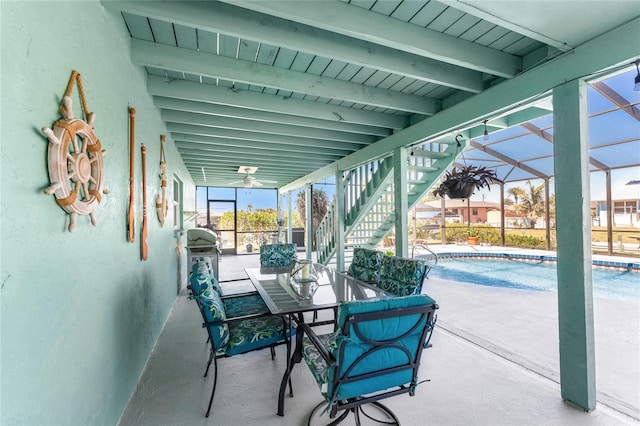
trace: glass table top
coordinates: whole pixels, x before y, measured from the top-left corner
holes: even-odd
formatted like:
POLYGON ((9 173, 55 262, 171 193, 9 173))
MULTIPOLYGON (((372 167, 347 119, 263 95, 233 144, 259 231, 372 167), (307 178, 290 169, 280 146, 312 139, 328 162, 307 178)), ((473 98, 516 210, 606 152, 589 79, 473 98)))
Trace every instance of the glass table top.
POLYGON ((320 264, 313 264, 318 276, 317 283, 298 283, 290 277, 291 267, 273 267, 247 268, 246 272, 261 296, 273 314, 282 314, 311 311, 321 309, 335 307, 342 301, 359 300, 378 298, 388 298, 394 296, 380 289, 320 264))

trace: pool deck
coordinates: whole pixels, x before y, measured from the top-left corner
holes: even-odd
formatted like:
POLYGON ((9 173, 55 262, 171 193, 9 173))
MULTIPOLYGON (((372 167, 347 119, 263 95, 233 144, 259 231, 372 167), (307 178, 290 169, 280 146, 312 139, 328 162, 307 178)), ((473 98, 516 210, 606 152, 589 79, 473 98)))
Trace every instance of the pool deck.
MULTIPOLYGON (((501 253, 517 255, 524 255, 557 257, 557 252, 553 251, 543 250, 527 249, 508 247, 475 245, 475 246, 463 244, 424 244, 437 254, 446 253, 494 253, 496 254, 501 253)), ((626 256, 612 256, 593 254, 591 260, 606 263, 615 263, 626 264, 631 263, 635 266, 640 264, 640 257, 626 256)), ((426 253, 424 250, 419 253, 426 253)), ((418 251, 415 252, 417 256, 418 251)))
MULTIPOLYGON (((438 323, 432 342, 434 346, 423 353, 420 380, 430 379, 418 387, 415 397, 399 396, 384 402, 395 411, 404 426, 439 425, 607 425, 640 424, 640 303, 594 298, 596 356, 597 408, 589 414, 562 402, 558 377, 558 346, 557 299, 554 293, 487 287, 430 278, 422 290, 439 302, 438 323)), ((276 416, 277 389, 285 366, 285 347, 278 348, 275 362, 265 350, 219 360, 218 388, 211 417, 207 420, 204 415, 213 378, 202 378, 208 353, 199 313, 193 301, 188 300, 184 291, 177 299, 160 337, 119 424, 124 425, 299 425, 306 424, 306 416, 321 399, 318 387, 304 364, 297 366, 292 375, 295 398, 286 398, 285 417, 276 416)), ((223 256, 220 265, 221 281, 244 278, 244 267, 258 266, 258 255, 223 256)), ((445 246, 429 245, 435 251, 474 250, 521 253, 526 251, 493 247, 445 246)), ((225 291, 247 287, 247 281, 224 283, 225 291)))
MULTIPOLYGON (((495 287, 480 286, 434 278, 429 278, 423 290, 448 309, 439 314, 438 325, 447 331, 559 384, 559 366, 557 293, 495 287)), ((640 420, 640 301, 628 301, 594 297, 594 321, 596 353, 596 382, 598 402, 614 408, 640 420)), ((453 245, 429 245, 435 253, 501 253, 538 256, 556 256, 556 252, 498 247, 453 245)), ((593 259, 624 264, 629 263, 638 264, 640 259, 631 257, 594 256, 593 259)))

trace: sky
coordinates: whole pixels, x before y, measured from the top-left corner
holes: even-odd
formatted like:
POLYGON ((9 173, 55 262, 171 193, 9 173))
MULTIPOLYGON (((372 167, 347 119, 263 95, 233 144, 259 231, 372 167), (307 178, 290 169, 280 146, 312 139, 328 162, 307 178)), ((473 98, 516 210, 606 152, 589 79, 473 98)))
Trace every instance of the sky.
MULTIPOLYGON (((613 170, 611 174, 612 186, 612 192, 615 193, 615 189, 623 185, 632 180, 640 180, 640 167, 633 167, 631 168, 613 170)), ((592 201, 602 200, 606 200, 606 191, 605 174, 602 172, 592 172, 590 175, 590 188, 591 186, 590 196, 592 201)), ((493 185, 492 189, 479 191, 471 197, 471 200, 493 202, 500 203, 500 193, 498 185, 493 185)), ((515 187, 528 188, 527 180, 505 184, 505 191, 510 188, 515 187)), ((534 186, 539 185, 544 181, 538 179, 532 179, 531 182, 534 186)), ((550 195, 555 192, 552 178, 550 185, 550 195)))

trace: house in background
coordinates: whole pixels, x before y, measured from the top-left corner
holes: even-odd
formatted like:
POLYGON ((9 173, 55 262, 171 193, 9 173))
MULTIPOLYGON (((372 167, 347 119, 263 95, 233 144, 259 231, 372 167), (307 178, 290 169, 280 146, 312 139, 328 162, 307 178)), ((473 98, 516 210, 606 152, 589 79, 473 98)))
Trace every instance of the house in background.
MULTIPOLYGON (((640 180, 634 180, 629 182, 619 184, 612 189, 613 221, 613 226, 630 226, 640 228, 640 180)), ((595 206, 596 210, 593 225, 596 226, 607 226, 607 207, 606 198, 604 194, 594 197, 595 206)))
MULTIPOLYGON (((499 226, 500 205, 498 203, 470 200, 469 202, 465 199, 445 199, 445 219, 447 223, 489 223, 488 219, 491 212, 497 212, 498 215, 497 226, 499 226)), ((441 209, 441 201, 435 201, 431 202, 421 203, 416 206, 416 219, 427 219, 435 223, 440 223, 441 209)))

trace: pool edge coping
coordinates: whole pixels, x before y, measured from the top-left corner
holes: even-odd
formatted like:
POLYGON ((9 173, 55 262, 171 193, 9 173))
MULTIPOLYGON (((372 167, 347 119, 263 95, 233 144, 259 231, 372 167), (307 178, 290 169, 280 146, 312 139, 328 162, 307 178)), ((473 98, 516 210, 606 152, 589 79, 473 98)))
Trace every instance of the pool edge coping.
MULTIPOLYGON (((509 260, 514 259, 535 261, 542 262, 552 262, 557 263, 557 256, 542 254, 526 254, 516 253, 494 252, 460 252, 453 251, 449 252, 441 252, 437 253, 437 258, 471 258, 498 259, 509 260)), ((620 269, 631 271, 635 273, 640 273, 640 262, 612 261, 607 260, 593 259, 591 264, 597 268, 620 269)), ((435 257, 433 254, 423 254, 415 258, 431 259, 435 257)))

